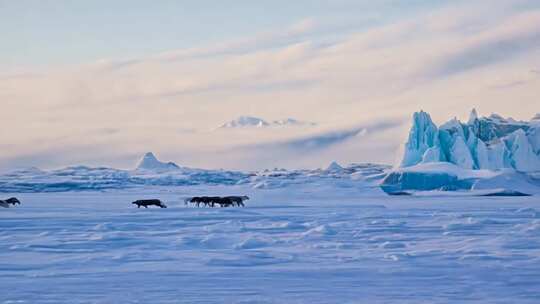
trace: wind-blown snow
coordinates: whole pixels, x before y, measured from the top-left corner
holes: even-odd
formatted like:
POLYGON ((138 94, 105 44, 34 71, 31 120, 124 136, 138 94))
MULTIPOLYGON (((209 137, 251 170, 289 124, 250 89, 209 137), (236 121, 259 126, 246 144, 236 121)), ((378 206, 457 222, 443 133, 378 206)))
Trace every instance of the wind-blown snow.
POLYGON ((540 296, 540 214, 537 198, 387 197, 365 195, 365 191, 348 188, 330 190, 310 187, 258 191, 245 186, 147 188, 129 191, 17 194, 24 204, 15 208, 0 209, 0 303, 11 303, 315 303, 537 303, 540 296), (188 208, 183 205, 183 197, 202 194, 248 194, 251 198, 246 208, 188 208), (132 207, 130 203, 137 198, 161 198, 170 208, 142 210, 132 207))

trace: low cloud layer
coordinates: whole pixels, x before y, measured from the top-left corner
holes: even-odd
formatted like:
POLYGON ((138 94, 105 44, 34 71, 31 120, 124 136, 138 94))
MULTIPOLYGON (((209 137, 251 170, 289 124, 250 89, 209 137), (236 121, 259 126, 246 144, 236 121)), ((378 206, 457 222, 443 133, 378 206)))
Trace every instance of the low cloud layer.
POLYGON ((306 166, 321 166, 331 159, 346 162, 380 161, 391 163, 407 131, 407 124, 392 125, 393 132, 384 129, 358 137, 364 129, 349 129, 353 126, 395 120, 404 121, 415 111, 422 109, 430 112, 436 120, 442 121, 454 116, 465 117, 473 106, 487 115, 494 111, 519 119, 528 119, 539 111, 540 78, 536 72, 540 67, 540 9, 531 1, 496 1, 459 2, 444 8, 382 23, 361 26, 326 22, 312 18, 256 36, 206 47, 171 51, 144 57, 101 61, 80 65, 39 68, 22 68, 0 74, 0 119, 6 127, 0 130, 1 143, 0 168, 7 169, 29 164, 45 168, 80 163, 129 167, 142 152, 153 151, 182 165, 217 168, 243 168, 300 163, 306 166), (313 137, 313 130, 214 132, 215 127, 240 115, 248 115, 276 119, 288 117, 317 122, 318 138, 313 137), (251 149, 247 158, 228 155, 246 146, 271 145, 276 143, 286 148, 311 147, 321 151, 307 161, 301 153, 269 156, 251 149), (362 141, 361 147, 348 144, 352 139, 362 141), (376 151, 364 146, 379 147, 376 151), (341 133, 334 130, 350 130, 341 133))

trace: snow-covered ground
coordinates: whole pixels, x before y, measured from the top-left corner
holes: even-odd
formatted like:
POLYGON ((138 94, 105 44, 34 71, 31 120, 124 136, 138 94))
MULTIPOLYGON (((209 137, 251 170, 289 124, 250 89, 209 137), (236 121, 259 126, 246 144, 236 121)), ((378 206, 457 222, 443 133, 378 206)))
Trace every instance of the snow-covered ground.
POLYGON ((355 188, 346 183, 342 186, 295 185, 284 188, 253 188, 250 184, 209 186, 148 187, 88 192, 27 193, 15 195, 24 203, 20 206, 0 210, 0 303, 537 303, 540 298, 540 201, 539 197, 450 197, 446 196, 408 197, 385 196, 378 188, 368 186, 355 188), (251 198, 246 208, 194 208, 184 206, 183 197, 204 194, 248 194, 251 198), (129 202, 141 198, 160 198, 168 205, 167 209, 136 209, 129 202))

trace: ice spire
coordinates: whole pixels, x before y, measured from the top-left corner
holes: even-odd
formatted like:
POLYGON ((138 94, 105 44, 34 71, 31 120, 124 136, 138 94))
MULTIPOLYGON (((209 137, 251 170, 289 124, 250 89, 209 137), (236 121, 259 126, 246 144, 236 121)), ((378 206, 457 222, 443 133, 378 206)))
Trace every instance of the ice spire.
POLYGON ((439 145, 438 140, 438 129, 432 120, 429 114, 423 111, 414 113, 413 118, 413 125, 410 131, 408 140, 405 146, 405 154, 401 166, 404 167, 416 165, 422 161, 425 152, 432 147, 435 147, 439 145))
POLYGON ((474 124, 474 123, 478 118, 478 114, 476 109, 474 107, 471 112, 469 117, 468 124, 470 125, 474 124))

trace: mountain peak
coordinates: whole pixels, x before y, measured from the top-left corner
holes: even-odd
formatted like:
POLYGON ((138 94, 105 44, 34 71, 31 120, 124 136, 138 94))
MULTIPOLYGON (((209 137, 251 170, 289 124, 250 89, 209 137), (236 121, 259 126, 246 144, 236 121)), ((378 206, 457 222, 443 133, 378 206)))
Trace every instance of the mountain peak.
POLYGON ((337 172, 343 170, 343 167, 340 165, 335 161, 334 161, 327 167, 326 171, 331 172, 337 172))
POLYGON ((137 168, 138 170, 142 169, 143 170, 172 170, 179 169, 179 166, 172 162, 167 162, 167 163, 159 161, 155 155, 151 152, 147 152, 139 162, 137 168))
POLYGON ((221 128, 229 128, 248 127, 265 127, 270 125, 269 123, 264 120, 260 118, 248 116, 240 116, 238 118, 226 123, 221 126, 221 128))
POLYGON ((276 120, 270 122, 265 120, 261 118, 249 116, 241 116, 237 118, 224 124, 219 128, 253 128, 276 127, 285 127, 308 126, 314 126, 317 124, 312 122, 302 121, 292 118, 288 118, 276 120))
POLYGON ((317 124, 316 123, 304 121, 302 121, 292 118, 288 118, 284 119, 276 120, 271 124, 278 126, 314 126, 317 124))

